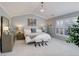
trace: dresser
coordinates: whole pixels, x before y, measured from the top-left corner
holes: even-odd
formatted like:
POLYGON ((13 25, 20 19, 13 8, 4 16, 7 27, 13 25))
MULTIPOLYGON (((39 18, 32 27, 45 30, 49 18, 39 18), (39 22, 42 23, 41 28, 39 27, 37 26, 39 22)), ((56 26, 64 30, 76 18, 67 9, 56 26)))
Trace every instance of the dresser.
POLYGON ((19 31, 19 32, 16 33, 16 39, 19 40, 24 40, 25 39, 24 34, 24 33, 19 31))
POLYGON ((11 31, 10 22, 9 24, 9 19, 4 16, 1 16, 1 35, 0 44, 1 48, 0 46, 1 50, 1 53, 8 52, 12 51, 14 43, 13 34, 11 31))
POLYGON ((2 39, 2 52, 7 52, 12 51, 13 45, 13 36, 10 32, 7 36, 4 32, 3 34, 2 39))

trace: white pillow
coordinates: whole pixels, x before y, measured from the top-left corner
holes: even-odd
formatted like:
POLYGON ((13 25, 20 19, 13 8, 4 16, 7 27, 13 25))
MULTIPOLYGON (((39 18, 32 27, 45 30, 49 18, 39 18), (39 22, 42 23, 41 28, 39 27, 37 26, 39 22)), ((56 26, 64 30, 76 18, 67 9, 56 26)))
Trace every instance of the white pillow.
POLYGON ((32 39, 28 36, 26 37, 25 38, 25 42, 27 43, 32 42, 32 39))
POLYGON ((40 29, 36 29, 37 34, 38 33, 42 32, 42 30, 40 29))
POLYGON ((31 33, 31 30, 29 29, 24 29, 24 34, 27 35, 31 33))

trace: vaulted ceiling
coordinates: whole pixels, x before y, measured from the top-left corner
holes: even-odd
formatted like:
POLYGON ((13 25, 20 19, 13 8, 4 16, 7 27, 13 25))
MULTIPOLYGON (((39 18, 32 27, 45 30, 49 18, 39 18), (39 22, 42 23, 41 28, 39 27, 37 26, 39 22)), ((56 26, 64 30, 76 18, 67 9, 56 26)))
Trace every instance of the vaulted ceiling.
POLYGON ((0 5, 6 13, 8 13, 11 17, 16 16, 28 14, 32 14, 37 15, 44 18, 48 18, 57 16, 65 14, 70 13, 77 11, 79 11, 79 3, 77 2, 45 2, 44 4, 44 8, 45 12, 41 13, 40 11, 41 7, 41 3, 39 2, 0 2, 0 5))

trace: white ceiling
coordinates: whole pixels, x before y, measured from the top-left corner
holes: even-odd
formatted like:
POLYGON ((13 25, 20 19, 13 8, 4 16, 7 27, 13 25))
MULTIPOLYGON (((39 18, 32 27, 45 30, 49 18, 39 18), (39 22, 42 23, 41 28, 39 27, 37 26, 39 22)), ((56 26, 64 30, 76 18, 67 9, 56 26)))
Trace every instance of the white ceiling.
POLYGON ((57 16, 69 13, 77 11, 79 11, 79 3, 77 2, 45 2, 44 5, 45 12, 43 13, 40 12, 41 6, 40 8, 41 3, 39 2, 2 2, 4 3, 0 2, 0 6, 4 9, 4 11, 8 13, 11 17, 16 16, 27 14, 32 14, 37 15, 44 18, 48 18, 57 16))

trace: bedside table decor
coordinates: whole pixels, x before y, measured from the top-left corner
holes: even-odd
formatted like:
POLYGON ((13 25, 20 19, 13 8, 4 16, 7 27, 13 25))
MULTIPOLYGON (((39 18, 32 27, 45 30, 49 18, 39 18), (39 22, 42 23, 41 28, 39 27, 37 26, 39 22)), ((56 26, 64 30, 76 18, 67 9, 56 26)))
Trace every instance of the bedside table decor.
POLYGON ((24 34, 25 33, 20 32, 19 31, 16 35, 17 40, 24 40, 25 39, 24 34))
POLYGON ((16 39, 19 40, 24 40, 25 39, 23 29, 22 31, 23 27, 22 25, 17 25, 16 28, 16 39))

